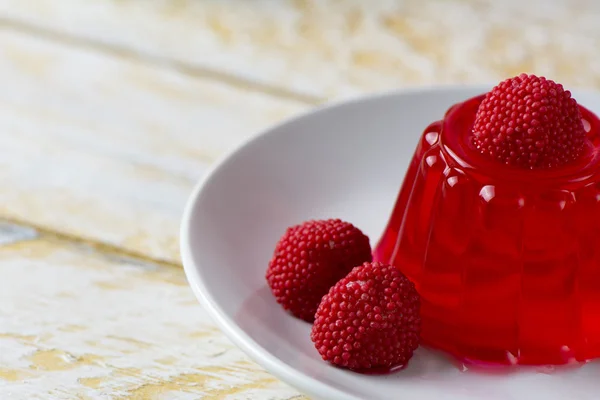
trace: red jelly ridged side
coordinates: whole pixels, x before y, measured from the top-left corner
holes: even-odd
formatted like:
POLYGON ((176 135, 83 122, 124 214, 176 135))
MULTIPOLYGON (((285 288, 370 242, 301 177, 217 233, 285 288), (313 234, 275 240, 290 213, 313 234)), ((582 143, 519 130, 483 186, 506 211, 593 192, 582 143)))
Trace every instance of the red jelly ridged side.
POLYGON ((535 171, 514 169, 482 158, 470 145, 469 135, 477 108, 482 99, 481 95, 450 109, 443 120, 427 127, 417 148, 386 229, 373 254, 376 260, 396 265, 415 283, 422 299, 422 339, 425 344, 442 349, 464 360, 480 363, 546 365, 588 360, 600 356, 600 153, 598 149, 600 138, 600 124, 593 114, 581 107, 588 129, 587 152, 578 163, 553 170, 535 171))

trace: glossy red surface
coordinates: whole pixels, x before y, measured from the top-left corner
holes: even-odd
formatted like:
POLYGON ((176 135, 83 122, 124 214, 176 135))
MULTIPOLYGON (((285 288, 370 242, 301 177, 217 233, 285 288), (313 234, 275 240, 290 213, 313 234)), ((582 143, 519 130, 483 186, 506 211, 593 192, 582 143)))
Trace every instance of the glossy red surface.
POLYGON ((465 361, 483 364, 553 365, 588 360, 600 355, 600 122, 590 111, 581 107, 588 138, 586 154, 574 164, 550 170, 528 170, 512 168, 481 156, 472 146, 470 132, 481 96, 456 105, 449 110, 442 121, 436 122, 425 129, 401 188, 387 227, 374 252, 375 260, 396 265, 414 282, 422 298, 422 343, 444 350, 465 361))

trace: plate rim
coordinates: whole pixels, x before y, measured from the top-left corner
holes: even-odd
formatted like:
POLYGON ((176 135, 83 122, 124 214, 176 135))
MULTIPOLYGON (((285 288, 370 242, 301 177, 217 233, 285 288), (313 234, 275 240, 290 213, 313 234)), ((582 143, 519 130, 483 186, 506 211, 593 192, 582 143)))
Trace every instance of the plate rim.
MULTIPOLYGON (((224 312, 212 296, 201 275, 201 263, 194 258, 189 241, 193 213, 201 195, 220 170, 233 158, 251 144, 264 139, 282 129, 303 119, 335 109, 355 104, 379 101, 400 96, 412 96, 420 94, 433 94, 442 92, 471 91, 479 90, 483 93, 495 85, 493 84, 450 84, 448 85, 432 85, 403 88, 377 92, 323 103, 304 110, 258 131, 251 135, 220 157, 212 164, 191 190, 182 213, 179 236, 180 240, 179 248, 184 271, 189 284, 196 298, 227 338, 231 341, 252 360, 276 377, 304 394, 317 398, 325 398, 331 400, 362 400, 353 395, 324 383, 319 380, 291 367, 258 344, 224 312)), ((572 92, 600 95, 600 91, 576 88, 572 92)))

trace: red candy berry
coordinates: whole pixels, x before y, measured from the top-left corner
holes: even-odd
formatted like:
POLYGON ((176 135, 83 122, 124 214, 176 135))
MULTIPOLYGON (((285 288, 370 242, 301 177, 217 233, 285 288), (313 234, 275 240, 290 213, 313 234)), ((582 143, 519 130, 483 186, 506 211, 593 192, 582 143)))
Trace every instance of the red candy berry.
POLYGON ((586 135, 577 103, 569 91, 564 91, 563 86, 545 78, 532 75, 522 74, 516 77, 505 80, 491 90, 480 104, 473 127, 474 143, 481 153, 508 165, 531 169, 538 168, 550 168, 565 165, 577 159, 583 152, 586 135))
POLYGON ((323 359, 339 366, 355 370, 378 369, 389 369, 405 366, 413 354, 419 343, 420 327, 420 299, 413 284, 395 267, 375 262, 364 264, 355 268, 343 279, 338 282, 321 301, 311 333, 311 338, 323 359))
POLYGON ((356 266, 372 259, 369 238, 353 225, 338 219, 310 221, 289 228, 277 244, 275 251, 267 270, 266 279, 277 301, 287 310, 300 319, 312 322, 317 308, 322 298, 335 283, 342 278, 356 266))

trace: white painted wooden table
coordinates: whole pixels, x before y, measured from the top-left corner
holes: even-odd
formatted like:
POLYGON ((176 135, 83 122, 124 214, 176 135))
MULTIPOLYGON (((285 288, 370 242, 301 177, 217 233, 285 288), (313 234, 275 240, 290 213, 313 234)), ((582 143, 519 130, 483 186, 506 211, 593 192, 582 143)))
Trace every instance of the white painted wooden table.
POLYGON ((600 88, 600 3, 594 0, 519 1, 467 0, 342 1, 200 0, 0 0, 0 345, 0 399, 300 399, 304 397, 257 366, 223 336, 195 300, 180 267, 177 240, 179 218, 188 193, 213 160, 261 128, 327 100, 400 87, 435 83, 492 82, 523 71, 545 74, 571 87, 600 88))

